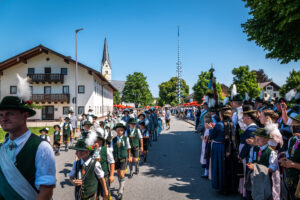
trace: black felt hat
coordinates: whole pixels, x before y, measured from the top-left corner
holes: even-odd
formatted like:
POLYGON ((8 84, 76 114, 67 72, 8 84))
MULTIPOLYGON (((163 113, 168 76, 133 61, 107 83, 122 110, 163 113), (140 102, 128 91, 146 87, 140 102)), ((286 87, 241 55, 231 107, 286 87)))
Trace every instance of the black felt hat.
POLYGON ((243 114, 255 113, 256 111, 256 109, 255 111, 251 105, 246 105, 242 107, 243 109, 243 114))
POLYGON ((253 135, 265 138, 271 139, 272 138, 267 132, 265 128, 260 128, 258 129, 254 132, 252 132, 253 135))
POLYGON ((60 125, 54 125, 53 128, 55 129, 57 126, 60 130, 61 129, 60 125))
POLYGON ((236 94, 232 99, 232 101, 243 101, 243 98, 241 94, 236 94))
POLYGON ((44 128, 39 131, 40 133, 44 131, 44 132, 48 133, 49 131, 49 129, 48 128, 44 128))
POLYGON ((83 151, 92 151, 92 148, 88 146, 85 142, 85 140, 81 139, 79 139, 75 145, 74 147, 70 147, 70 149, 78 150, 83 151))
POLYGON ((69 117, 65 117, 64 120, 66 120, 70 121, 70 118, 69 117))
POLYGON ((116 130, 118 128, 124 128, 125 131, 127 128, 123 123, 117 123, 113 129, 114 130, 116 130))
POLYGON ((136 118, 131 118, 128 120, 128 124, 136 124, 137 123, 135 119, 136 118))
POLYGON ((87 121, 84 122, 83 126, 88 125, 92 126, 93 124, 93 123, 87 120, 87 121))
POLYGON ((18 110, 22 111, 27 112, 29 113, 29 117, 34 116, 36 113, 37 112, 30 108, 31 103, 32 102, 28 101, 25 102, 18 97, 16 96, 5 96, 0 103, 0 110, 6 110, 11 109, 18 110))

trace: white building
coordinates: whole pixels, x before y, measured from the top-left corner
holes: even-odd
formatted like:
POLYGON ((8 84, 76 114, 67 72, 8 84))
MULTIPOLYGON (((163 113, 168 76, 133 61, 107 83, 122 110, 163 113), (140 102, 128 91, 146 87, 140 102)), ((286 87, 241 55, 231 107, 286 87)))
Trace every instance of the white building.
MULTIPOLYGON (((43 46, 40 45, 4 61, 0 63, 0 99, 9 95, 16 95, 17 89, 17 73, 22 77, 28 76, 31 78, 32 100, 35 104, 43 106, 43 109, 37 110, 37 114, 30 119, 35 120, 56 120, 67 115, 70 108, 75 108, 73 100, 75 96, 75 60, 43 46)), ((86 113, 90 107, 94 110, 94 114, 100 117, 106 115, 108 111, 113 111, 113 92, 118 90, 99 72, 81 63, 78 63, 78 114, 86 113)), ((111 70, 109 73, 109 78, 111 75, 111 70)))
POLYGON ((263 83, 258 83, 260 88, 262 88, 264 92, 264 98, 269 97, 273 98, 280 97, 279 92, 280 88, 281 87, 276 84, 277 83, 271 82, 261 82, 263 83))

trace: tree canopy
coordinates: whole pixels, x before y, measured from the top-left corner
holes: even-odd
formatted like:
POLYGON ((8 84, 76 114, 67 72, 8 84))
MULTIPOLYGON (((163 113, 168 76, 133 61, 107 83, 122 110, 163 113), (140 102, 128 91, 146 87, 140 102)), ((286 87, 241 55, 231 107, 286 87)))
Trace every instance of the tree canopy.
MULTIPOLYGON (((161 83, 159 86, 159 93, 160 101, 162 101, 166 104, 174 105, 178 104, 178 100, 177 93, 178 87, 177 82, 178 78, 176 77, 172 77, 169 81, 161 83)), ((181 85, 181 102, 183 102, 185 96, 186 98, 189 94, 189 87, 186 83, 185 80, 181 79, 180 81, 181 85)))
POLYGON ((259 96, 260 92, 260 89, 256 79, 256 75, 254 71, 250 72, 249 67, 248 65, 244 66, 241 66, 232 70, 232 74, 234 75, 233 80, 233 84, 235 84, 237 88, 237 92, 241 94, 244 98, 245 96, 245 92, 247 92, 250 97, 253 98, 259 96))
MULTIPOLYGON (((202 71, 198 77, 197 83, 193 86, 194 94, 194 100, 199 101, 197 102, 202 103, 202 99, 203 97, 206 93, 208 89, 208 85, 210 77, 210 72, 202 71)), ((218 96, 220 100, 223 99, 222 94, 222 90, 221 85, 220 83, 216 83, 216 88, 218 96)))
POLYGON ((300 70, 296 71, 297 70, 292 70, 286 80, 286 83, 281 87, 280 92, 280 96, 283 97, 284 97, 286 93, 293 89, 294 89, 298 88, 296 89, 300 90, 300 70))
POLYGON ((113 103, 116 104, 120 104, 121 102, 120 92, 116 91, 118 92, 114 92, 113 95, 113 103))
POLYGON ((242 0, 246 2, 245 8, 246 7, 250 9, 249 14, 252 15, 252 18, 248 19, 246 23, 242 24, 244 31, 247 35, 249 41, 254 41, 257 45, 262 47, 268 52, 266 55, 267 58, 274 58, 281 61, 281 63, 288 63, 291 61, 295 61, 299 60, 300 56, 300 0, 287 0, 289 1, 281 0, 242 0))
POLYGON ((263 69, 258 69, 260 70, 252 70, 252 73, 253 71, 256 75, 257 83, 270 82, 273 80, 267 76, 269 75, 266 75, 263 69))
POLYGON ((127 75, 127 79, 125 83, 125 86, 123 90, 122 101, 125 102, 130 102, 135 104, 135 107, 148 105, 153 103, 153 97, 151 93, 145 76, 140 72, 135 72, 131 75, 132 74, 127 75))

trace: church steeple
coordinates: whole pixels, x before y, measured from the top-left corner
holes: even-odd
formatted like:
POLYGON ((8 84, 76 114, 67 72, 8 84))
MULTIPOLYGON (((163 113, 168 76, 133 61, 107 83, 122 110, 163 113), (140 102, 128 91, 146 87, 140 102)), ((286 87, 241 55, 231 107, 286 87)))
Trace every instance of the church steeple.
POLYGON ((103 54, 102 58, 101 67, 101 72, 102 74, 107 80, 111 80, 111 64, 109 56, 108 48, 107 44, 107 40, 105 36, 104 45, 103 54))

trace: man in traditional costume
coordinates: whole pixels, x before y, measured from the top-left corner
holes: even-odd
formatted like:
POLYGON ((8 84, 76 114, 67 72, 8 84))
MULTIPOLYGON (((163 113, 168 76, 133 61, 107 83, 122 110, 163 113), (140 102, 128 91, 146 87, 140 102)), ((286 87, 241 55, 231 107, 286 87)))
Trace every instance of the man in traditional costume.
POLYGON ((30 88, 26 78, 24 79, 17 75, 19 80, 17 96, 7 96, 3 98, 0 104, 0 124, 3 130, 9 133, 9 137, 5 142, 0 144, 0 200, 15 200, 30 199, 41 200, 49 200, 52 198, 53 192, 56 182, 56 178, 55 157, 52 148, 48 142, 44 141, 39 137, 31 132, 27 127, 26 123, 28 118, 33 116, 37 113, 33 110, 34 106, 30 100, 31 95, 30 88))

